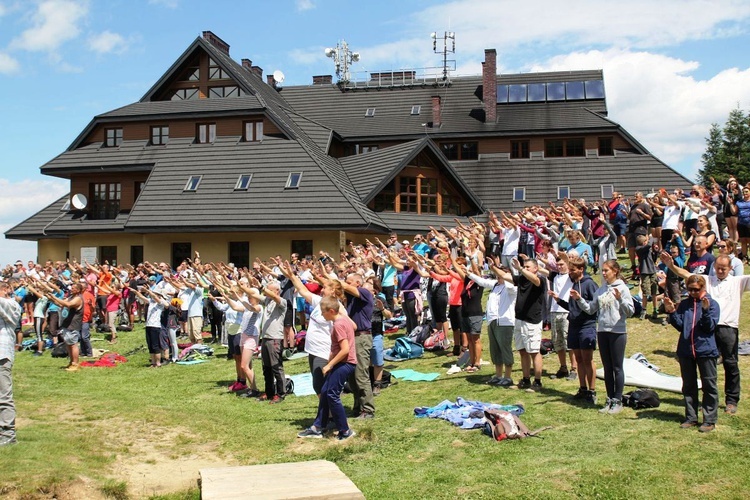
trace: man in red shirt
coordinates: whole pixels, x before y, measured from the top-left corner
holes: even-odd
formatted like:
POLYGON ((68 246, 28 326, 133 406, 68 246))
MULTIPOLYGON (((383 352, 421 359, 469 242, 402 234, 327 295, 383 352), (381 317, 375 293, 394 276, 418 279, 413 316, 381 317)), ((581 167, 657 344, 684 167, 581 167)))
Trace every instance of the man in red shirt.
POLYGON ((84 310, 82 320, 82 326, 80 344, 80 356, 87 357, 93 356, 93 352, 90 337, 90 327, 96 307, 96 300, 94 294, 94 287, 92 282, 96 283, 94 279, 87 281, 85 290, 82 295, 84 310))

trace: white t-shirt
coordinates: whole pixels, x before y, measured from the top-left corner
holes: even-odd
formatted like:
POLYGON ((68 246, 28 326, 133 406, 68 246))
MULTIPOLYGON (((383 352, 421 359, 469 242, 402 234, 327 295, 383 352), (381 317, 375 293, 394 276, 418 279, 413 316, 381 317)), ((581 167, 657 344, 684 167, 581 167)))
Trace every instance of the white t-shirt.
POLYGON ((333 326, 332 322, 326 321, 319 306, 322 297, 313 294, 311 304, 313 307, 309 321, 305 339, 305 352, 324 359, 328 359, 331 351, 331 334, 333 326))
POLYGON ((149 298, 147 315, 146 322, 146 327, 157 328, 161 328, 161 316, 164 309, 161 303, 153 299, 154 298, 149 298))
POLYGON ((672 230, 676 230, 678 227, 681 211, 681 207, 676 207, 672 205, 667 205, 664 209, 662 227, 662 229, 672 230))
POLYGON ((503 228, 504 244, 502 254, 508 256, 517 256, 520 237, 520 230, 511 228, 503 228))
POLYGON ((725 280, 721 281, 715 276, 709 276, 706 280, 706 292, 720 305, 720 315, 718 324, 727 326, 737 328, 739 324, 740 308, 743 292, 750 290, 750 275, 746 276, 728 276, 725 280))
MULTIPOLYGON (((552 284, 554 292, 558 294, 559 299, 565 301, 570 301, 569 296, 572 286, 572 282, 567 274, 558 274, 554 279, 552 284)), ((551 300, 551 312, 564 312, 569 312, 562 307, 555 300, 551 300)))

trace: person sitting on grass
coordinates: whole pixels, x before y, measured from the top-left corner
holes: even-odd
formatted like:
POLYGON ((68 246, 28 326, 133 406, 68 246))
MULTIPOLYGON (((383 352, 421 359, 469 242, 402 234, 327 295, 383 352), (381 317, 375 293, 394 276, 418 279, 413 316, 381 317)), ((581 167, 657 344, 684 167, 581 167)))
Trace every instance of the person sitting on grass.
POLYGON ((342 441, 354 437, 355 433, 348 425, 346 413, 340 398, 345 382, 354 372, 357 362, 357 358, 355 349, 354 324, 348 317, 340 313, 340 303, 334 296, 327 296, 321 300, 319 305, 325 320, 334 322, 331 337, 331 349, 328 363, 321 369, 325 378, 314 424, 297 435, 301 438, 321 438, 323 432, 328 426, 329 418, 332 418, 338 430, 337 439, 342 441))

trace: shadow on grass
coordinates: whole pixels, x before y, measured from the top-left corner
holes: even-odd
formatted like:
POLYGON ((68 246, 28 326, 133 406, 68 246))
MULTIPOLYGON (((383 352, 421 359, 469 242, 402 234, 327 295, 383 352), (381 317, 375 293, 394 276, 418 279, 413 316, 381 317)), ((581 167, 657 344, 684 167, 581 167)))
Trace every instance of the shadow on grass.
POLYGON ((670 351, 659 349, 653 351, 654 354, 664 356, 670 358, 676 359, 677 358, 676 353, 675 351, 670 351))
POLYGON ((670 412, 662 410, 654 409, 649 409, 645 410, 637 410, 635 413, 638 419, 651 419, 664 421, 669 422, 681 423, 684 419, 684 414, 676 412, 670 412))

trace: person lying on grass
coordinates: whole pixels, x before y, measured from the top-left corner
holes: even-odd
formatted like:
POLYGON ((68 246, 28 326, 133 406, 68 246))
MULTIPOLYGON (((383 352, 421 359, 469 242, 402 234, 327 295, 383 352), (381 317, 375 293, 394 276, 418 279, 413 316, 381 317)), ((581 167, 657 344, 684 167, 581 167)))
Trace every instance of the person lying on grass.
POLYGON ((331 350, 328 363, 322 369, 325 378, 318 407, 317 415, 313 425, 298 434, 299 438, 321 438, 323 431, 327 428, 330 414, 338 430, 337 439, 344 441, 354 436, 355 432, 349 428, 344 408, 340 398, 345 382, 354 372, 357 362, 356 352, 354 348, 354 322, 339 311, 340 302, 334 296, 327 296, 322 299, 319 305, 325 319, 333 322, 333 329, 331 335, 331 350))

